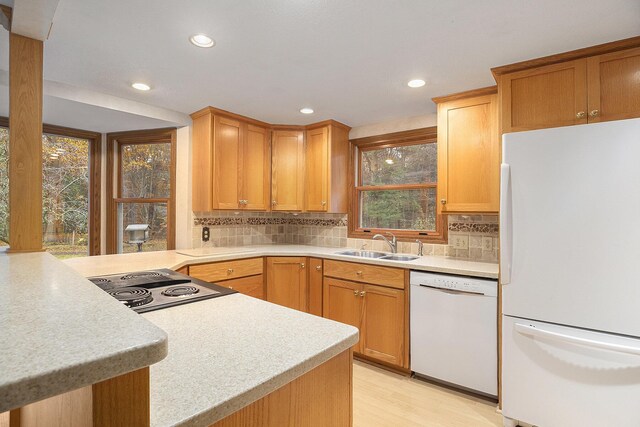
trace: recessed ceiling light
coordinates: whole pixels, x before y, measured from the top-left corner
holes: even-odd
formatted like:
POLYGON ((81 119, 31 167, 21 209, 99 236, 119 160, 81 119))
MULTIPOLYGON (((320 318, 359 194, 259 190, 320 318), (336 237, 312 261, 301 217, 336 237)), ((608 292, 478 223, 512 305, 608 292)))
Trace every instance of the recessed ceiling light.
POLYGON ((133 88, 142 91, 148 91, 150 90, 150 86, 144 83, 136 82, 131 85, 133 88))
POLYGON ((420 79, 415 79, 408 82, 407 85, 412 88, 417 88, 421 87, 425 85, 425 81, 420 79))
POLYGON ((207 48, 213 47, 215 45, 215 41, 211 38, 208 36, 204 34, 194 34, 196 35, 192 35, 189 39, 192 44, 198 47, 207 48))
POLYGON ((314 113, 314 110, 311 108, 305 107, 300 110, 301 113, 306 114, 310 114, 314 113))

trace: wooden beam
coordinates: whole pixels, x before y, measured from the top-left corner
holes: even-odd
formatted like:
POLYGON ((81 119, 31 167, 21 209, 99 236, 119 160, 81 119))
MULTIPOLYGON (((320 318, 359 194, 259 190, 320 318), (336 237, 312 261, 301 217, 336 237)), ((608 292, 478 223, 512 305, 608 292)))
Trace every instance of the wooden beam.
POLYGON ((42 120, 43 86, 43 42, 11 33, 10 38, 10 102, 9 145, 10 150, 9 169, 9 214, 10 218, 9 233, 11 252, 29 252, 42 250, 42 120))

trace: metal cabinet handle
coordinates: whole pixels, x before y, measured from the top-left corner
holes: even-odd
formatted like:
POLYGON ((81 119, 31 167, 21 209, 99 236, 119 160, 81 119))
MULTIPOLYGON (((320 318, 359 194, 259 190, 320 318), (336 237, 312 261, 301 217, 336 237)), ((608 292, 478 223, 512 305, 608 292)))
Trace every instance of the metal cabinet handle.
POLYGON ((589 114, 590 117, 594 118, 598 116, 599 116, 599 110, 595 109, 596 110, 592 110, 589 114))
POLYGON ((277 201, 276 200, 272 200, 272 206, 276 206, 277 205, 277 201))
POLYGON ((233 290, 233 287, 231 286, 229 286, 229 289, 233 290))
POLYGON ((358 291, 356 290, 354 290, 354 296, 358 296, 358 291))
POLYGON ((356 275, 360 276, 364 273, 362 271, 356 271, 356 275))
POLYGON ((583 111, 581 111, 576 114, 576 118, 581 119, 586 117, 586 113, 583 111))
POLYGON ((234 269, 232 268, 228 268, 228 271, 227 269, 228 274, 230 274, 234 272, 234 269))
POLYGON ((321 271, 322 267, 319 265, 314 268, 318 271, 321 271))
POLYGON ((300 263, 300 266, 303 270, 305 267, 305 263, 300 263))
POLYGON ((361 297, 364 297, 366 292, 364 291, 360 291, 359 294, 361 297))
POLYGON ((325 201, 321 201, 321 204, 323 207, 327 205, 327 202, 325 201))
POLYGON ((447 203, 446 198, 445 200, 444 198, 440 200, 441 204, 444 205, 447 203))

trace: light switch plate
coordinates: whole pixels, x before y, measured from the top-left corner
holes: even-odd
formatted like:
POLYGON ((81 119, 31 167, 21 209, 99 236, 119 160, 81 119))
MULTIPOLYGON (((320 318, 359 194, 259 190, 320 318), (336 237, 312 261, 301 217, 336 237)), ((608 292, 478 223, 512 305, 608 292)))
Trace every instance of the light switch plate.
POLYGON ((482 240, 482 249, 485 250, 492 250, 493 248, 493 238, 491 237, 483 237, 482 240))
POLYGON ((452 244, 455 249, 468 249, 469 247, 469 237, 467 236, 453 236, 452 240, 453 240, 452 244))

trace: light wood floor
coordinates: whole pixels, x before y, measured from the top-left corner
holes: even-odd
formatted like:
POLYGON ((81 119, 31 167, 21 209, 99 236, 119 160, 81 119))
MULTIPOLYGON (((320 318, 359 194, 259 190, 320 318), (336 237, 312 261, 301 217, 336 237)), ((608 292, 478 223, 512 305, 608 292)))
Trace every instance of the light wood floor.
POLYGON ((353 374, 353 402, 354 406, 353 427, 502 427, 502 417, 496 413, 496 404, 420 380, 392 373, 358 361, 354 361, 353 374))

